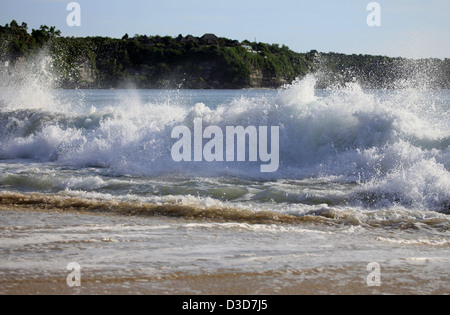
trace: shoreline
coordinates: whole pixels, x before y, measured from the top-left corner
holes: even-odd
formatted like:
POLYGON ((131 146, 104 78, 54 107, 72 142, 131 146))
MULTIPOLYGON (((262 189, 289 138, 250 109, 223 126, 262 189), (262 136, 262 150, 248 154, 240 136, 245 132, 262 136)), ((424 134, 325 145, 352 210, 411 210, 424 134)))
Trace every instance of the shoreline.
POLYGON ((135 273, 115 277, 113 272, 109 275, 101 271, 82 270, 82 276, 80 286, 71 288, 67 284, 68 273, 63 273, 39 275, 38 272, 28 275, 21 274, 19 280, 10 275, 5 275, 8 271, 0 268, 0 295, 171 295, 270 295, 426 295, 446 295, 450 293, 447 287, 432 288, 432 280, 426 281, 410 276, 405 268, 384 268, 382 282, 380 286, 371 287, 366 284, 366 275, 363 268, 335 268, 329 266, 305 270, 277 270, 259 273, 240 272, 236 270, 201 274, 174 273, 160 276, 152 276, 135 273))
MULTIPOLYGON (((108 259, 110 255, 123 254, 124 246, 128 252, 132 243, 116 243, 112 240, 88 244, 69 235, 65 241, 54 241, 36 249, 22 249, 8 245, 10 241, 6 242, 7 252, 23 251, 25 255, 33 255, 33 262, 22 261, 17 266, 13 261, 22 259, 12 254, 6 256, 8 263, 0 267, 0 295, 166 295, 369 295, 445 295, 450 293, 446 264, 424 258, 401 258, 384 261, 382 265, 381 287, 369 287, 366 282, 368 278, 366 264, 354 257, 350 260, 341 264, 326 263, 318 261, 315 267, 304 267, 301 259, 294 268, 281 266, 275 269, 248 271, 231 266, 226 269, 220 267, 205 269, 181 261, 167 269, 163 267, 159 269, 150 268, 152 263, 145 260, 145 254, 137 266, 132 257, 123 267, 108 259), (77 255, 86 259, 81 271, 81 286, 70 288, 66 282, 70 271, 66 271, 66 265, 73 255, 73 250, 79 247, 82 251, 76 250, 77 255), (92 255, 84 252, 90 248, 98 255, 91 263, 92 255), (58 246, 57 251, 48 253, 48 248, 58 246), (104 257, 100 254, 105 248, 109 248, 104 257), (186 267, 193 272, 181 271, 186 267)), ((12 240, 30 237, 31 244, 42 244, 35 236, 46 235, 58 226, 51 219, 67 223, 75 221, 96 223, 96 230, 100 221, 110 229, 111 223, 126 222, 127 218, 114 214, 91 213, 70 211, 66 212, 46 209, 10 207, 0 206, 1 216, 30 217, 37 218, 46 224, 45 231, 39 231, 40 227, 34 225, 11 227, 12 240)), ((175 218, 148 218, 144 225, 161 222, 168 224, 181 223, 175 218)), ((8 227, 0 226, 3 240, 9 240, 3 236, 8 227)), ((76 231, 85 223, 73 223, 76 231)), ((111 235, 116 235, 115 229, 111 229, 111 235)), ((201 261, 205 258, 199 255, 197 259, 201 261)), ((228 252, 226 248, 219 251, 228 252)), ((135 237, 134 231, 130 237, 135 237)), ((90 238, 95 237, 91 232, 90 238)), ((399 246, 394 244, 393 249, 399 246)))
MULTIPOLYGON (((300 271, 280 270, 262 273, 219 272, 193 275, 187 274, 171 274, 163 276, 142 276, 138 274, 120 277, 108 277, 95 272, 82 271, 81 287, 69 288, 66 282, 67 274, 62 273, 42 276, 35 275, 26 277, 19 280, 9 276, 0 276, 0 295, 68 295, 72 294, 93 295, 129 295, 141 294, 146 295, 350 295, 385 294, 414 294, 415 289, 398 287, 391 281, 386 281, 382 287, 369 287, 364 283, 365 277, 350 276, 351 272, 349 269, 335 269, 328 269, 304 270, 300 271), (343 277, 342 281, 329 281, 328 277, 330 273, 343 277)), ((429 294, 446 294, 445 290, 436 290, 429 294)), ((5 270, 0 269, 0 274, 5 274, 5 270)))

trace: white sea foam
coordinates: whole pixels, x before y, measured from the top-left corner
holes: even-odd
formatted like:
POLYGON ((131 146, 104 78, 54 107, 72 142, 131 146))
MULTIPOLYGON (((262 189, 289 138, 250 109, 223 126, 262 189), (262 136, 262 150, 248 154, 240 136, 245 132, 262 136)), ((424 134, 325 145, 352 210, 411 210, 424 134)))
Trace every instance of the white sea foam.
POLYGON ((386 242, 396 244, 416 245, 441 246, 447 246, 450 242, 446 239, 401 239, 391 238, 379 237, 378 236, 377 241, 386 242))
MULTIPOLYGON (((313 89, 317 80, 311 75, 269 96, 241 97, 220 106, 200 103, 192 107, 163 103, 143 103, 136 91, 122 92, 118 104, 100 108, 88 103, 82 108, 69 102, 58 102, 54 95, 44 89, 43 96, 33 94, 36 101, 33 105, 21 98, 6 100, 7 106, 0 111, 0 158, 14 159, 23 158, 75 167, 95 166, 105 168, 115 175, 149 176, 174 174, 178 175, 212 177, 227 175, 239 178, 268 179, 301 179, 321 176, 327 178, 340 177, 343 182, 356 182, 360 184, 352 197, 369 203, 373 206, 394 206, 398 204, 411 207, 445 209, 450 201, 450 138, 448 105, 430 92, 404 90, 373 93, 364 91, 355 83, 341 89, 319 93, 313 89), (203 118, 204 127, 214 125, 224 128, 228 126, 280 126, 280 170, 274 174, 260 174, 258 163, 176 163, 171 159, 170 148, 174 140, 170 137, 172 129, 177 125, 192 126, 195 118, 203 118)), ((66 185, 68 189, 102 187, 102 183, 87 183, 82 179, 78 185, 75 181, 66 185)))

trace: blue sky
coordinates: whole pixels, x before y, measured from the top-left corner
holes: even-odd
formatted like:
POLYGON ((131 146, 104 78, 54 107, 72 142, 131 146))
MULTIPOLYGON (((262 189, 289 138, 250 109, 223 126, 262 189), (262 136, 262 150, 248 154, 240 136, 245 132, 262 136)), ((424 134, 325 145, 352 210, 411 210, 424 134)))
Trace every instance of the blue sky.
POLYGON ((57 27, 66 36, 99 36, 122 37, 126 32, 130 35, 138 34, 175 36, 179 34, 201 36, 206 33, 214 33, 219 36, 233 39, 284 44, 298 52, 305 52, 315 49, 322 52, 376 54, 414 58, 433 57, 450 59, 450 0, 380 0, 382 25, 378 27, 368 27, 366 20, 370 12, 365 9, 372 0, 233 0, 220 1, 208 0, 77 0, 81 7, 81 27, 69 27, 65 21, 69 13, 65 8, 70 1, 56 0, 0 0, 0 24, 4 25, 14 19, 20 23, 27 22, 30 28, 38 28, 43 24, 57 27))

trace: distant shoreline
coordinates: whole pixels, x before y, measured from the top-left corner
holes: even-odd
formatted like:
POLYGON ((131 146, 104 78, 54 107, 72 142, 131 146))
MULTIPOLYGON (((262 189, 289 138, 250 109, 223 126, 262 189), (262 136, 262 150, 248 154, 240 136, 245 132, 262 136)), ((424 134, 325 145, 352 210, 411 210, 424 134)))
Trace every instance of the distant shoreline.
POLYGON ((57 87, 68 89, 115 89, 130 86, 142 89, 277 89, 309 74, 317 74, 317 88, 326 88, 356 82, 364 89, 380 89, 411 88, 450 89, 450 59, 431 58, 418 60, 380 56, 332 53, 321 53, 315 50, 304 53, 295 52, 285 45, 233 40, 209 34, 199 37, 178 35, 178 37, 137 35, 131 38, 127 34, 121 39, 102 37, 61 37, 60 32, 53 27, 41 26, 41 30, 33 30, 30 35, 26 22, 21 25, 13 21, 0 28, 0 73, 7 76, 10 71, 15 71, 19 68, 27 70, 33 75, 45 68, 51 70, 52 79, 57 87))

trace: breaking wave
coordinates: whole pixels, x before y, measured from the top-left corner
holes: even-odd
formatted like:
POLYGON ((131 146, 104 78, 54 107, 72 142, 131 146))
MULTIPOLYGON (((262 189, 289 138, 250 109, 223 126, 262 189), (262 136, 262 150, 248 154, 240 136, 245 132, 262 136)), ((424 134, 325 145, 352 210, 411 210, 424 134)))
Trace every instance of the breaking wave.
POLYGON ((37 211, 56 211, 97 214, 111 214, 129 216, 154 217, 160 216, 178 218, 186 220, 206 220, 214 222, 233 222, 249 224, 274 224, 334 226, 346 225, 350 226, 390 228, 395 227, 402 230, 417 229, 419 225, 426 228, 446 233, 449 227, 449 220, 447 216, 431 212, 427 214, 402 208, 398 208, 393 211, 385 211, 375 212, 361 209, 357 211, 325 207, 317 210, 303 211, 283 211, 260 208, 256 210, 249 205, 228 203, 209 198, 198 198, 190 196, 169 196, 146 202, 139 201, 130 196, 119 198, 110 198, 96 194, 89 194, 78 192, 67 192, 56 195, 52 194, 40 194, 36 193, 24 194, 4 192, 0 194, 0 208, 5 205, 9 209, 15 209, 37 211))
MULTIPOLYGON (((0 113, 0 159, 25 159, 79 168, 93 167, 105 169, 113 176, 169 176, 228 177, 266 181, 289 179, 298 180, 321 177, 338 178, 340 182, 353 183, 358 185, 346 200, 352 204, 378 208, 400 205, 410 208, 430 209, 448 213, 450 205, 450 138, 449 95, 447 90, 442 92, 408 89, 389 91, 364 91, 358 84, 350 84, 340 89, 325 91, 315 91, 316 80, 314 76, 308 76, 278 91, 254 97, 243 96, 222 104, 197 103, 194 107, 179 103, 143 103, 135 93, 124 91, 120 103, 99 108, 94 104, 80 104, 79 100, 59 101, 55 93, 39 89, 36 95, 28 88, 25 94, 7 88, 2 90, 0 113), (194 162, 175 163, 171 158, 170 149, 174 142, 170 133, 176 125, 192 127, 195 118, 202 118, 204 127, 212 125, 221 127, 232 126, 280 126, 280 169, 274 174, 260 174, 259 163, 194 162)), ((82 187, 73 182, 70 187, 82 187)))

